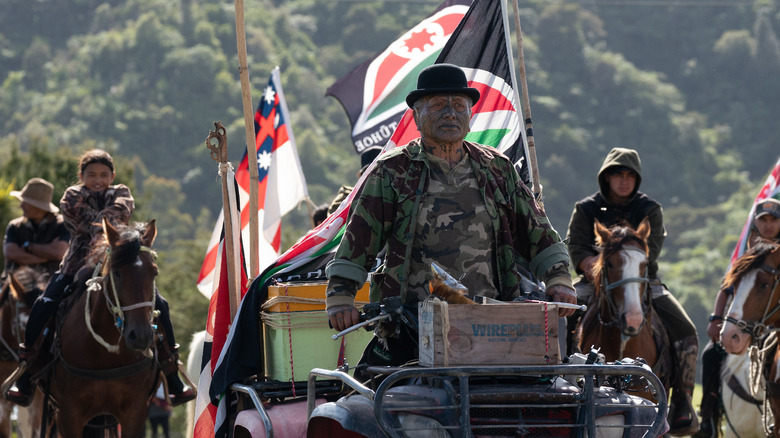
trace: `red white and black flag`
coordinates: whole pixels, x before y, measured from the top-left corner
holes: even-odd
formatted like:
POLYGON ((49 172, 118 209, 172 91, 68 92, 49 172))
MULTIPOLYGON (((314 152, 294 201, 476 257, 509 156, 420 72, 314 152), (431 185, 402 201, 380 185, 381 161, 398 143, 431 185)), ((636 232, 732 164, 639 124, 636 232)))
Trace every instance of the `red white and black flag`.
POLYGON ((352 137, 355 148, 358 153, 372 146, 383 146, 387 143, 407 108, 405 101, 406 95, 415 88, 418 73, 424 68, 434 63, 446 43, 466 13, 471 2, 470 0, 447 0, 438 7, 436 11, 404 34, 373 58, 361 64, 328 88, 326 95, 334 96, 343 106, 350 120, 352 128, 352 137))
MULTIPOLYGON (((508 20, 502 1, 486 0, 475 0, 463 19, 437 58, 436 63, 448 63, 460 66, 465 72, 470 86, 480 91, 480 100, 474 107, 467 140, 497 148, 511 159, 526 185, 531 186, 531 177, 527 163, 528 149, 516 91, 517 87, 513 71, 508 29, 508 20)), ((404 145, 419 136, 410 109, 404 115, 391 139, 388 148, 404 145)))

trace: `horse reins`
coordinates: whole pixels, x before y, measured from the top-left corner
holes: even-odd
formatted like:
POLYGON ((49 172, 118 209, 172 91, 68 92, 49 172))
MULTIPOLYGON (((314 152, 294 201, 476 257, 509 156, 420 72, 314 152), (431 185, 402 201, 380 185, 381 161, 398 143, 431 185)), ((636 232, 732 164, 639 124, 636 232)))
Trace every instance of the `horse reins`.
POLYGON ((765 307, 764 314, 760 321, 749 323, 743 320, 738 320, 730 316, 725 317, 725 321, 734 324, 742 331, 750 335, 753 340, 758 340, 763 337, 766 331, 778 331, 780 328, 776 327, 769 327, 764 324, 780 310, 780 300, 775 306, 770 309, 771 304, 780 279, 780 269, 766 265, 762 265, 760 269, 772 275, 773 279, 772 291, 765 307))
MULTIPOLYGON (((110 268, 111 248, 107 248, 104 260, 96 265, 95 269, 91 278, 86 281, 88 295, 85 304, 85 321, 89 331, 92 335, 94 339, 108 351, 114 353, 118 353, 124 326, 124 312, 139 308, 148 307, 154 308, 155 303, 153 298, 151 301, 138 303, 126 306, 121 306, 113 272, 110 268), (114 315, 116 319, 115 325, 118 329, 120 336, 116 344, 112 345, 101 336, 95 332, 92 326, 90 316, 90 294, 96 291, 102 291, 105 298, 107 307, 110 313, 114 315), (113 302, 104 286, 105 278, 107 273, 113 295, 113 302), (103 276, 98 275, 102 271, 103 276)), ((150 253, 153 258, 156 258, 156 252, 149 247, 141 245, 139 251, 150 253)), ((154 317, 156 312, 152 312, 152 317, 154 317)))

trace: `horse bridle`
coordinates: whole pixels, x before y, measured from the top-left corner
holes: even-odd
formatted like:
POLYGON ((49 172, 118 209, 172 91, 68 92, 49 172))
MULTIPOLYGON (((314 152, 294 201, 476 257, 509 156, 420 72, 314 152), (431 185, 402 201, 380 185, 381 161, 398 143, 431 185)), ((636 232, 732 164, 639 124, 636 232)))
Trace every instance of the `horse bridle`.
POLYGON ((773 276, 773 283, 770 296, 767 302, 763 316, 760 321, 750 323, 743 320, 738 320, 730 316, 725 317, 725 321, 734 324, 743 332, 750 335, 752 339, 756 341, 762 338, 767 331, 773 331, 780 330, 778 327, 770 327, 764 324, 780 310, 780 300, 770 309, 771 304, 775 295, 775 291, 780 281, 780 269, 771 267, 772 266, 764 265, 759 268, 773 276))
MULTIPOLYGON (((630 283, 639 283, 645 285, 646 288, 649 283, 648 270, 645 270, 645 275, 642 277, 629 277, 623 278, 613 283, 608 282, 607 267, 603 266, 601 283, 604 287, 605 294, 600 294, 599 298, 605 300, 608 306, 608 310, 613 317, 612 321, 606 322, 602 320, 601 312, 598 313, 600 323, 605 326, 618 326, 620 323, 617 306, 614 301, 610 292, 615 289, 630 283)), ((651 294, 645 289, 646 301, 643 311, 645 321, 646 321, 650 308, 651 294)), ((637 251, 642 253, 646 256, 645 252, 639 249, 633 248, 625 248, 624 251, 637 251)))
MULTIPOLYGON (((86 299, 85 308, 85 321, 88 328, 94 339, 108 351, 114 353, 118 353, 121 340, 124 328, 124 312, 139 308, 150 307, 154 309, 155 303, 154 298, 150 301, 138 303, 126 306, 121 306, 113 272, 110 268, 110 258, 111 250, 109 246, 106 250, 104 261, 98 263, 91 278, 86 282, 88 295, 86 299), (91 324, 90 313, 90 294, 97 291, 102 291, 106 301, 108 309, 115 317, 116 321, 115 325, 118 329, 120 336, 116 344, 112 345, 101 336, 95 332, 91 324), (109 295, 105 286, 105 275, 107 272, 113 294, 113 300, 109 295), (104 269, 103 275, 98 275, 104 269)), ((156 260, 156 252, 149 247, 141 245, 140 252, 148 252, 156 260)), ((158 315, 159 311, 152 311, 152 319, 158 315)))

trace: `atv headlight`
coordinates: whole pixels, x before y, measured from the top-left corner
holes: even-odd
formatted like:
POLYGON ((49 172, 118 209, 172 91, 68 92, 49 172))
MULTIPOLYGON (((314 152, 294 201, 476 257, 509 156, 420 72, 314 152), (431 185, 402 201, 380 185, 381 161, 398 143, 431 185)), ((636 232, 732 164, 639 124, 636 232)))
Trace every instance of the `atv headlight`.
POLYGON ((423 416, 408 414, 399 414, 398 419, 406 437, 413 438, 450 438, 450 436, 444 427, 438 422, 431 418, 423 416))
POLYGON ((621 438, 625 429, 625 419, 623 415, 607 415, 596 418, 595 422, 596 428, 596 438, 621 438))

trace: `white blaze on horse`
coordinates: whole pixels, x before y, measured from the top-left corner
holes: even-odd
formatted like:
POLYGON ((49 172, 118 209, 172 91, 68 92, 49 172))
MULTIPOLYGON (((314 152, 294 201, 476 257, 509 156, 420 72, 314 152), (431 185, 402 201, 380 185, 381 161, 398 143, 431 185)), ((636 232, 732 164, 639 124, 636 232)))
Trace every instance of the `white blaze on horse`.
MULTIPOLYGON (((761 377, 765 378, 766 391, 765 395, 770 409, 763 409, 763 424, 774 424, 774 418, 780 418, 780 368, 778 364, 780 357, 780 351, 777 347, 777 331, 780 327, 780 245, 765 240, 755 245, 734 263, 724 282, 724 287, 733 287, 734 293, 721 333, 721 343, 727 353, 744 356, 752 345, 751 369, 759 371, 751 373, 751 382, 761 377)), ((780 437, 780 428, 776 427, 772 429, 775 437, 780 437)))

